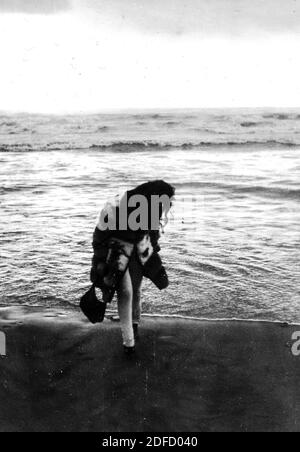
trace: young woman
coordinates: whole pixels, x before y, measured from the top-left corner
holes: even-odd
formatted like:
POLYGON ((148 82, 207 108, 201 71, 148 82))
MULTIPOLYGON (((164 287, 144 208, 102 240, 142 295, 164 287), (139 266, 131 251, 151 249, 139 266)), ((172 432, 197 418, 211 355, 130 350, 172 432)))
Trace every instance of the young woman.
POLYGON ((155 285, 162 290, 168 286, 168 278, 159 256, 160 248, 158 244, 161 228, 168 223, 168 214, 172 204, 172 199, 175 194, 175 189, 168 183, 159 180, 146 183, 133 190, 126 192, 122 198, 117 200, 115 205, 107 204, 101 213, 99 221, 94 233, 93 243, 94 253, 91 279, 95 286, 101 289, 104 303, 110 303, 117 292, 119 314, 123 339, 124 351, 128 354, 134 353, 136 340, 138 339, 138 329, 141 318, 141 289, 143 277, 147 277, 153 281, 155 285))

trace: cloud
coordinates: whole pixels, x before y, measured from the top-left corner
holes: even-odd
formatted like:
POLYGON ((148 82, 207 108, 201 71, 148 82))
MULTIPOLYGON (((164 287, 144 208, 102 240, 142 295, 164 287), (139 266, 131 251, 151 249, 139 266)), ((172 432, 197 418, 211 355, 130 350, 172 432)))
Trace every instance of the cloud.
POLYGON ((126 26, 130 28, 137 28, 143 32, 176 34, 195 33, 206 34, 235 33, 240 34, 260 32, 273 33, 283 32, 300 31, 300 0, 165 0, 73 0, 74 5, 84 5, 103 19, 109 17, 112 23, 118 26, 126 26))
POLYGON ((105 22, 117 28, 137 29, 142 32, 155 34, 162 33, 173 35, 194 34, 208 35, 213 34, 231 34, 282 33, 300 32, 300 0, 0 0, 0 12, 39 14, 52 14, 71 9, 79 11, 84 16, 84 12, 89 12, 93 19, 101 23, 105 22))
POLYGON ((70 4, 69 0, 0 0, 0 12, 20 13, 35 14, 54 14, 66 10, 70 9, 70 4))

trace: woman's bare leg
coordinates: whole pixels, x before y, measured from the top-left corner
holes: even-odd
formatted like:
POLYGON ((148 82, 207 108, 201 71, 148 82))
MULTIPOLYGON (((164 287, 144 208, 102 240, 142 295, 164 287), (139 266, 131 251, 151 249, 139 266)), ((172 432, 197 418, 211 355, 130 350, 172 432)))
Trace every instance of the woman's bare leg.
POLYGON ((123 343, 125 347, 134 347, 135 345, 132 317, 133 307, 133 288, 130 274, 128 269, 119 285, 118 294, 118 308, 120 320, 123 339, 123 343))
POLYGON ((141 264, 135 259, 133 259, 130 264, 129 269, 131 279, 132 283, 133 295, 133 305, 132 316, 133 324, 139 325, 141 318, 141 290, 143 277, 142 268, 141 264))

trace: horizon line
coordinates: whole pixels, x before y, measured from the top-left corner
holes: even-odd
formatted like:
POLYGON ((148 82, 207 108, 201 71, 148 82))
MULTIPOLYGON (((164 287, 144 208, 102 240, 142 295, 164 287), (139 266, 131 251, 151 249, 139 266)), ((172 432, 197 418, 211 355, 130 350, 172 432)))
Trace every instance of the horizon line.
POLYGON ((233 111, 265 111, 269 110, 276 111, 291 111, 300 110, 300 107, 293 107, 289 106, 283 107, 268 106, 262 107, 249 107, 245 106, 241 107, 231 107, 222 106, 218 107, 145 107, 141 108, 137 107, 119 108, 106 108, 94 110, 88 110, 84 111, 80 110, 72 111, 68 111, 68 110, 56 112, 51 111, 47 112, 43 111, 8 110, 0 110, 0 115, 17 115, 50 116, 88 116, 104 114, 129 114, 135 112, 155 112, 159 111, 170 112, 193 111, 218 111, 222 110, 233 111))

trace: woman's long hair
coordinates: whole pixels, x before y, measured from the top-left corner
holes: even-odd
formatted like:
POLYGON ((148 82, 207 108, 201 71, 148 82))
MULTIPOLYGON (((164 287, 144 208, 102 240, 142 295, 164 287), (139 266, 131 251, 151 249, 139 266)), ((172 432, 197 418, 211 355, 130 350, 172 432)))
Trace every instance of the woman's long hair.
MULTIPOLYGON (((147 200, 149 208, 149 215, 151 215, 151 208, 152 196, 158 196, 163 199, 159 206, 159 215, 160 225, 163 227, 167 225, 168 221, 168 215, 169 211, 172 206, 172 199, 175 195, 175 188, 168 183, 162 180, 155 180, 143 184, 139 186, 134 189, 127 192, 128 201, 133 196, 139 195, 144 196, 147 200), (168 201, 165 205, 164 198, 162 197, 167 197, 168 201)), ((150 221, 151 223, 151 216, 149 216, 150 221)))
POLYGON ((128 197, 135 195, 142 195, 146 197, 147 199, 151 200, 151 196, 156 195, 162 196, 165 195, 169 197, 169 200, 173 198, 175 194, 175 188, 168 183, 162 180, 154 180, 156 181, 151 181, 143 184, 130 191, 128 191, 128 197))

